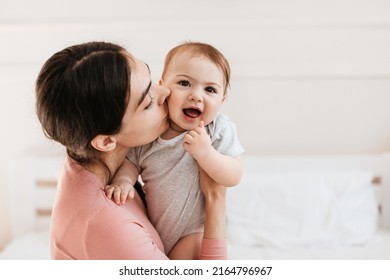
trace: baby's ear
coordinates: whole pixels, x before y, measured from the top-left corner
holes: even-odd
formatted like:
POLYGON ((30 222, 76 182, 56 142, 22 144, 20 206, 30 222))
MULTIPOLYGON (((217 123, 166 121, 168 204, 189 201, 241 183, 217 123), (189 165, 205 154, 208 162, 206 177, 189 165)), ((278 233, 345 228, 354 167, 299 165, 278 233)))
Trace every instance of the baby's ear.
POLYGON ((224 103, 227 97, 227 93, 225 91, 222 101, 222 103, 224 103))

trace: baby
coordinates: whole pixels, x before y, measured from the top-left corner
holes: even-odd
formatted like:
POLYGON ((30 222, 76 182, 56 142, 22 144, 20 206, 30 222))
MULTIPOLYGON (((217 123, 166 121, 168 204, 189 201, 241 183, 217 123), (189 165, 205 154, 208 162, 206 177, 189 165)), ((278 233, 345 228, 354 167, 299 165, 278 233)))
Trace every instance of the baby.
POLYGON ((225 100, 230 78, 230 66, 224 56, 214 47, 203 43, 188 42, 173 48, 167 55, 160 83, 172 90, 168 102, 170 126, 160 137, 150 144, 132 149, 122 166, 113 178, 112 184, 106 187, 106 193, 109 198, 113 197, 118 204, 123 203, 135 193, 133 187, 140 174, 144 184, 143 189, 145 193, 150 220, 159 233, 167 255, 173 259, 198 259, 203 232, 204 212, 203 196, 199 184, 199 169, 203 169, 214 181, 225 186, 233 186, 238 184, 242 175, 242 164, 239 157, 244 151, 236 135, 235 125, 219 111, 225 100))

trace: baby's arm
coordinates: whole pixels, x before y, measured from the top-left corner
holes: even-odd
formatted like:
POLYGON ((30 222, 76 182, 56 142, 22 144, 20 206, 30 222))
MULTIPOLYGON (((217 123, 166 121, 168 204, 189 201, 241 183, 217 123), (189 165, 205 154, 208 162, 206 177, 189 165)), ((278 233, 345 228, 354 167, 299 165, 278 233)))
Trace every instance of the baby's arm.
POLYGON ((240 181, 243 171, 242 163, 240 158, 227 156, 220 153, 212 147, 210 138, 205 130, 203 121, 201 121, 196 129, 189 132, 187 134, 184 138, 184 148, 197 162, 200 167, 207 172, 210 177, 219 184, 226 186, 236 186, 240 181))
POLYGON ((112 180, 111 185, 107 185, 105 188, 106 196, 111 199, 113 197, 114 201, 118 204, 124 204, 130 198, 134 198, 134 185, 138 178, 139 173, 135 165, 126 158, 120 167, 115 174, 112 180))

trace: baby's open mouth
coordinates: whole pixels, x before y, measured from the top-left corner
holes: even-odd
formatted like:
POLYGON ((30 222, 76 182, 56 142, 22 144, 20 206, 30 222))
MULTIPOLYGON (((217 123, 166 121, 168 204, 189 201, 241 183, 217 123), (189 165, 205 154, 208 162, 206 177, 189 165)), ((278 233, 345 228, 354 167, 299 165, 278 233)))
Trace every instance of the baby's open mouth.
POLYGON ((195 108, 185 108, 187 109, 183 109, 183 113, 187 116, 191 118, 196 118, 200 116, 202 112, 199 110, 195 108))

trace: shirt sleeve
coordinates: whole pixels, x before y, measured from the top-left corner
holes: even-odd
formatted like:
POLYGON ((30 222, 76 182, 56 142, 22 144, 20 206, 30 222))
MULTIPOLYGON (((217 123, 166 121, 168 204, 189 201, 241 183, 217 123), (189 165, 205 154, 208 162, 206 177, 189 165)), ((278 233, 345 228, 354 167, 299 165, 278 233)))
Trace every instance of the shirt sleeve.
POLYGON ((227 258, 227 240, 225 239, 205 239, 205 237, 202 241, 200 256, 201 261, 202 260, 226 260, 227 258))
POLYGON ((238 138, 235 124, 225 115, 219 114, 215 120, 208 126, 209 133, 211 137, 212 145, 218 152, 222 154, 227 156, 236 157, 243 153, 244 153, 244 149, 241 144, 238 138))

